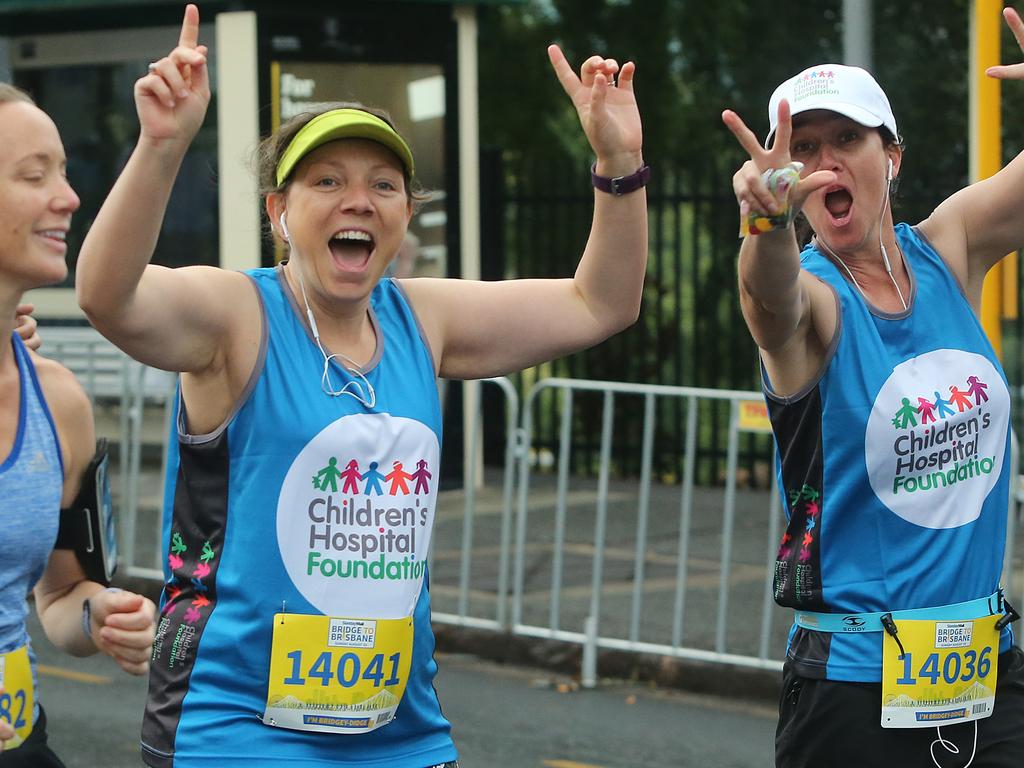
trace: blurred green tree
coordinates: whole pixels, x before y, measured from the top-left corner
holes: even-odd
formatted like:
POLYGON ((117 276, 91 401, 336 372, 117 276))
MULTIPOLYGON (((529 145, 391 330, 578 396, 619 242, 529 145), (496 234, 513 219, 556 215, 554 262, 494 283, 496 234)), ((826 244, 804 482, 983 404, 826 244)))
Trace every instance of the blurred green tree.
MULTIPOLYGON (((551 71, 544 49, 556 41, 576 66, 592 53, 637 62, 636 91, 645 129, 644 156, 655 172, 648 193, 652 243, 643 311, 639 324, 594 349, 526 374, 524 384, 544 375, 742 389, 759 387, 755 349, 739 313, 735 276, 737 214, 730 179, 746 157, 720 119, 722 109, 735 109, 759 137, 767 132, 767 100, 777 84, 811 64, 842 61, 842 0, 780 3, 770 0, 532 0, 526 5, 481 10, 480 43, 481 144, 501 157, 505 183, 515 202, 507 207, 504 274, 522 276, 571 274, 587 234, 590 194, 585 170, 592 159, 573 109, 551 71)), ((970 4, 966 0, 875 2, 873 21, 874 74, 888 94, 907 147, 895 213, 897 219, 916 223, 968 180, 968 40, 970 4)), ((1024 84, 1010 82, 1003 86, 1004 156, 1008 160, 1023 148, 1024 84)), ((681 417, 678 410, 660 416, 659 443, 670 456, 662 466, 670 476, 680 441, 681 417)), ((628 471, 628 456, 635 456, 640 418, 626 410, 615 428, 624 445, 620 467, 628 471)), ((1006 324, 1010 381, 1021 384, 1018 323, 1006 324)), ((1019 62, 1023 57, 1009 30, 1004 29, 1003 62, 1019 62)), ((580 414, 583 423, 599 423, 598 404, 580 414)), ((713 456, 720 450, 709 433, 704 449, 713 456)), ((703 475, 714 479, 718 473, 713 465, 703 475)))

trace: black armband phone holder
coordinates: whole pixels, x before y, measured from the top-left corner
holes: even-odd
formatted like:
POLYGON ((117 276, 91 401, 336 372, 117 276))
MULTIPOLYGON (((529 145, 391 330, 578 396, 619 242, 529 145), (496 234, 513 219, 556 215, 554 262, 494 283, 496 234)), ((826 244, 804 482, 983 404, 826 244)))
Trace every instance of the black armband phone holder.
POLYGON ((117 563, 116 528, 112 510, 108 473, 108 453, 107 440, 102 438, 97 441, 96 452, 85 471, 79 492, 69 508, 60 509, 60 525, 55 549, 73 549, 88 579, 108 586, 116 571, 117 563))

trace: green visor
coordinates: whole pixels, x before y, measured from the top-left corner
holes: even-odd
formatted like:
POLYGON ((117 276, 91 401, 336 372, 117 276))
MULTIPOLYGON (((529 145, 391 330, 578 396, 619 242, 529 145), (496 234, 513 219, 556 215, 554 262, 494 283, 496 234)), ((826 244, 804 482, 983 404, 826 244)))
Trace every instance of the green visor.
POLYGON ((276 182, 280 186, 303 157, 313 150, 326 143, 337 139, 358 138, 377 142, 392 151, 400 159, 409 178, 413 177, 414 169, 413 155, 407 143, 383 120, 361 109, 343 108, 329 111, 310 120, 293 138, 279 161, 276 171, 276 182))

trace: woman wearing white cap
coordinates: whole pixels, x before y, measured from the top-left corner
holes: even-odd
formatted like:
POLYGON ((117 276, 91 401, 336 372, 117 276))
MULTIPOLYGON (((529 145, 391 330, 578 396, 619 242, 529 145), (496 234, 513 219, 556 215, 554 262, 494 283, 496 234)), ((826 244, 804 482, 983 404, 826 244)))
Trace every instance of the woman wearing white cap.
POLYGON ((441 421, 435 376, 470 378, 501 374, 594 344, 635 321, 640 305, 647 237, 640 121, 632 91, 633 65, 591 56, 577 78, 556 46, 549 51, 558 78, 573 100, 597 160, 595 221, 574 279, 494 282, 381 279, 403 241, 413 209, 414 158, 407 144, 382 115, 351 105, 296 117, 261 145, 260 163, 268 220, 290 255, 286 265, 242 274, 202 266, 170 270, 148 265, 178 164, 203 119, 209 98, 204 47, 198 45, 198 11, 188 6, 179 45, 135 85, 141 132, 138 145, 91 229, 78 262, 77 287, 81 304, 98 329, 135 357, 149 364, 181 372, 177 441, 169 472, 166 583, 151 668, 150 694, 142 735, 144 761, 151 766, 433 766, 453 763, 458 757, 435 693, 425 562, 435 511, 441 421))
MULTIPOLYGON (((770 134, 765 150, 736 114, 726 111, 722 118, 751 157, 733 178, 745 237, 738 259, 742 309, 760 352, 766 396, 779 453, 779 475, 789 519, 775 565, 775 598, 796 611, 788 646, 776 747, 777 766, 871 765, 1019 766, 1024 757, 1024 655, 1014 643, 1010 622, 1017 616, 999 592, 1009 488, 1009 394, 1004 374, 977 318, 986 271, 1024 240, 1024 155, 991 178, 954 194, 916 227, 892 223, 889 188, 900 172, 903 152, 895 118, 883 90, 865 70, 828 64, 812 67, 780 85, 769 102, 770 134), (801 253, 790 225, 799 210, 816 235, 801 253)), ((1024 64, 990 69, 991 76, 1024 79, 1024 64)), ((1024 27, 1014 10, 1004 16, 1023 47, 1024 27)))

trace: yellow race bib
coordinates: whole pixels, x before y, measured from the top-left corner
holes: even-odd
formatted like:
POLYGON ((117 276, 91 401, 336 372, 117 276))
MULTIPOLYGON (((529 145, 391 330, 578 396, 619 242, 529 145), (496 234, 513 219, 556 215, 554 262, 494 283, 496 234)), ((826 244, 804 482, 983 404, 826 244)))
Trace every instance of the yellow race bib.
POLYGON ((34 694, 31 669, 27 647, 23 646, 6 654, 0 654, 0 718, 13 725, 15 729, 15 736, 4 744, 4 750, 13 749, 21 745, 30 735, 33 725, 34 694))
POLYGON ((898 636, 903 648, 902 655, 895 639, 883 632, 882 728, 932 727, 970 721, 991 716, 994 707, 999 637, 995 624, 1003 616, 999 614, 971 620, 952 621, 902 620, 898 621, 898 636))
POLYGON ((387 724, 393 719, 406 687, 410 667, 413 637, 413 619, 358 619, 280 613, 275 614, 267 699, 263 722, 268 725, 301 730, 351 734, 367 732, 387 724))

